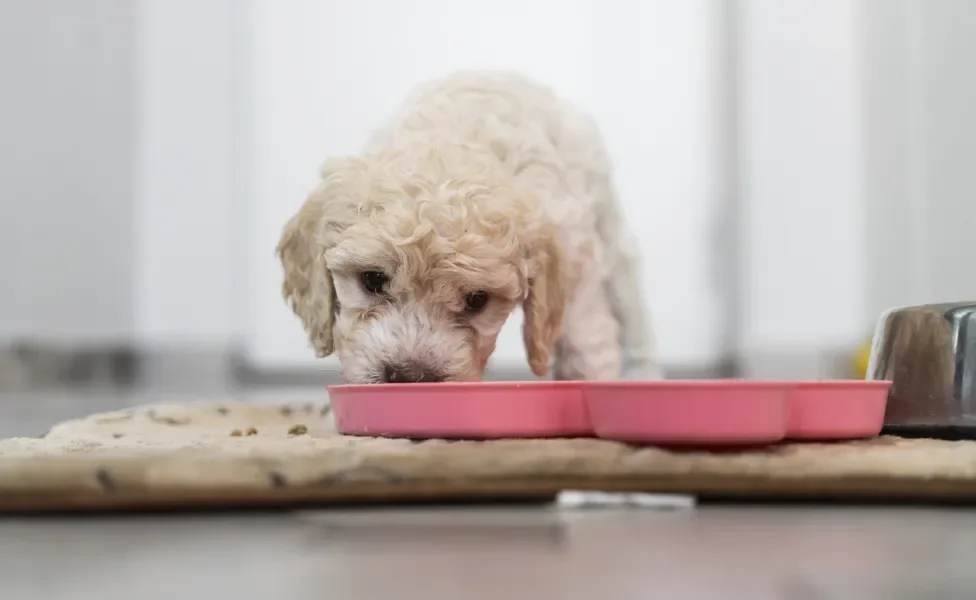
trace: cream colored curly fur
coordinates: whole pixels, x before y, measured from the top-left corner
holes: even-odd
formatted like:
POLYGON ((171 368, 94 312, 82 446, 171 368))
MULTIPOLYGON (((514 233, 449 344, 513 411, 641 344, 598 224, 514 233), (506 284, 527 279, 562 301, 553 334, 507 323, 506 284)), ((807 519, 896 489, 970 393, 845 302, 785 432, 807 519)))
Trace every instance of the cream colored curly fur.
POLYGON ((458 73, 422 87, 406 101, 398 115, 376 134, 360 155, 330 160, 323 168, 321 183, 285 227, 278 249, 285 274, 283 293, 303 323, 317 355, 338 354, 346 381, 360 383, 386 381, 391 368, 419 380, 479 380, 503 324, 519 304, 524 310, 524 340, 530 368, 538 377, 547 376, 554 361, 554 376, 561 379, 659 378, 639 290, 634 247, 614 196, 610 166, 599 131, 586 115, 542 86, 511 73, 458 73), (382 272, 389 278, 381 293, 369 293, 362 281, 364 271, 382 272), (487 292, 489 301, 482 311, 466 311, 465 298, 473 292, 487 292))

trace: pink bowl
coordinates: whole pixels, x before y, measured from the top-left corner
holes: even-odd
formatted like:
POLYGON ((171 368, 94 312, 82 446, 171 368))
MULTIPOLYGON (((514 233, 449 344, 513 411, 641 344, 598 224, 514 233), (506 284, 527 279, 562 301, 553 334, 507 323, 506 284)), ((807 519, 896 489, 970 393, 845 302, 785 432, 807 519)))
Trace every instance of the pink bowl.
POLYGON ((734 380, 703 380, 699 381, 609 382, 591 382, 584 385, 584 394, 595 433, 600 437, 621 441, 668 445, 746 445, 778 442, 785 437, 789 416, 788 393, 792 386, 783 382, 765 382, 734 380))
POLYGON ((468 438, 473 439, 592 436, 580 382, 529 381, 525 382, 479 382, 463 383, 339 385, 328 387, 338 432, 349 435, 421 438, 468 438))
POLYGON ((834 380, 814 382, 795 382, 790 393, 790 419, 787 434, 789 439, 843 439, 873 437, 879 434, 883 425, 888 393, 891 383, 887 381, 847 380, 834 380))

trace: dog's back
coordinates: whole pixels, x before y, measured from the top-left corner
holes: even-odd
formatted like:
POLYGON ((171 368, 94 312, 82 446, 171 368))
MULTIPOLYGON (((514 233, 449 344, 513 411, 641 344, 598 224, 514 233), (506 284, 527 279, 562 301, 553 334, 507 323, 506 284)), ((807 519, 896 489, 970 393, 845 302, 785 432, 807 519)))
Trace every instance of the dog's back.
POLYGON ((553 90, 518 74, 509 72, 465 71, 422 85, 409 96, 391 123, 374 137, 373 144, 389 145, 401 138, 435 135, 481 145, 490 149, 518 180, 530 184, 528 175, 540 176, 539 171, 546 169, 559 176, 547 178, 547 191, 554 193, 553 187, 566 193, 572 185, 591 186, 590 178, 609 178, 610 165, 602 138, 593 120, 582 110, 555 94, 553 90))

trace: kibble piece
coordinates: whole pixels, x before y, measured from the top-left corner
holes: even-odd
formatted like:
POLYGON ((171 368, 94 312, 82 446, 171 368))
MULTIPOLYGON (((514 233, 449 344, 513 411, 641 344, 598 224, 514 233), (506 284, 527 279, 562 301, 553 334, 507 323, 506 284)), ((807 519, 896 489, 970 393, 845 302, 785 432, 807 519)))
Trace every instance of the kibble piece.
POLYGON ((259 432, 258 431, 255 427, 250 427, 246 430, 245 435, 250 436, 255 435, 259 432))
POLYGON ((306 426, 302 424, 297 424, 292 427, 288 430, 289 435, 302 435, 307 434, 308 430, 306 426))
POLYGON ((239 429, 234 429, 230 431, 230 436, 234 437, 238 437, 242 436, 242 431, 239 429))

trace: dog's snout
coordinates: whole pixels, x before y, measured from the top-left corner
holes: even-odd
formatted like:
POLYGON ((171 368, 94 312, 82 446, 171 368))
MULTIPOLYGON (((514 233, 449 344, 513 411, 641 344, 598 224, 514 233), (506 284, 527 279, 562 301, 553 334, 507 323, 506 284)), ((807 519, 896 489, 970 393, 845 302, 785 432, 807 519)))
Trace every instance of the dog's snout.
POLYGON ((386 383, 432 383, 444 381, 444 376, 422 365, 411 363, 403 364, 387 364, 384 369, 383 380, 386 383))

